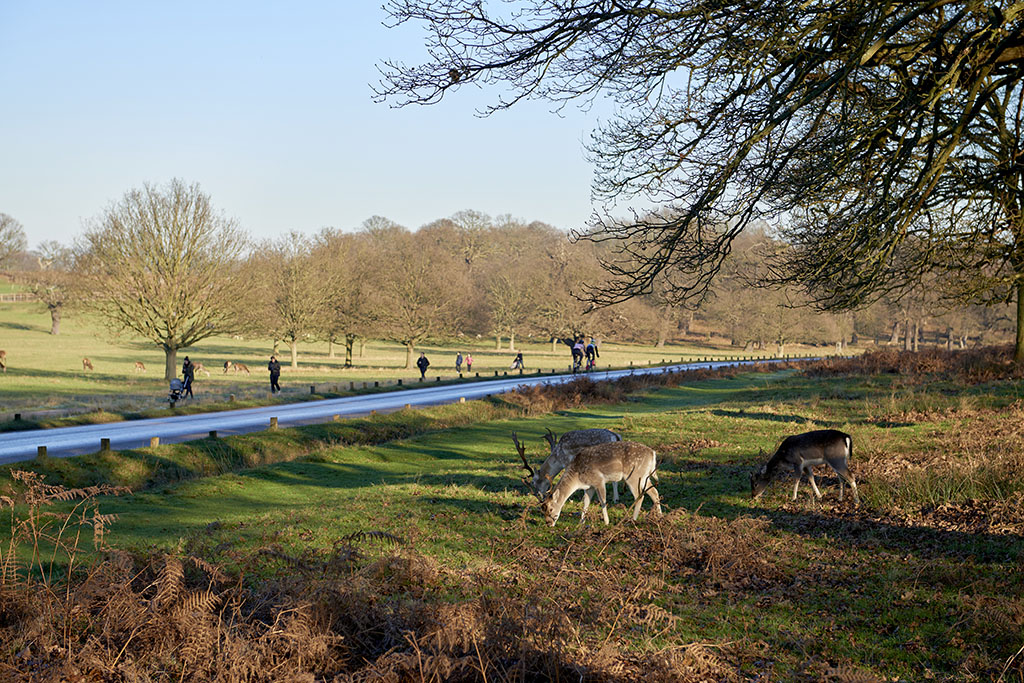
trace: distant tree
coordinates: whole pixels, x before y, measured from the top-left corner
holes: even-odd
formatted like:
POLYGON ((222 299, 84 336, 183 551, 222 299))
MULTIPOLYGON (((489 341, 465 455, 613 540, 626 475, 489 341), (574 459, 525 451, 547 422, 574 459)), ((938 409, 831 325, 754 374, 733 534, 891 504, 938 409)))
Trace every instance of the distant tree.
POLYGON ((368 293, 372 287, 373 278, 367 266, 373 260, 368 257, 367 239, 365 234, 352 234, 324 229, 317 238, 312 255, 321 271, 329 274, 330 289, 325 313, 319 322, 320 336, 328 340, 332 358, 335 343, 344 341, 345 351, 345 367, 353 367, 353 348, 356 340, 367 336, 372 330, 368 298, 368 293))
POLYGON ((233 222, 214 210, 209 197, 197 186, 176 179, 164 186, 145 185, 140 189, 132 189, 102 212, 85 233, 81 277, 91 295, 89 303, 113 329, 128 331, 151 341, 165 351, 165 379, 175 378, 177 370, 176 352, 206 338, 230 330, 234 324, 232 301, 237 294, 232 277, 246 240, 233 222))
POLYGON ((311 240, 297 232, 292 232, 278 240, 263 243, 253 251, 245 267, 246 274, 245 281, 250 283, 250 305, 253 316, 252 328, 288 343, 292 368, 298 368, 298 343, 314 336, 322 327, 323 322, 329 315, 336 271, 328 267, 328 262, 313 257, 311 240))
POLYGON ((0 268, 5 268, 15 256, 26 249, 27 241, 23 227, 17 220, 5 213, 0 213, 0 268))
POLYGON ((372 273, 372 291, 366 296, 373 322, 383 337, 403 344, 407 349, 406 368, 413 368, 415 346, 427 339, 449 336, 457 331, 461 324, 460 295, 469 287, 464 270, 450 254, 432 241, 393 227, 385 232, 371 233, 372 273))
POLYGON ((38 247, 37 258, 37 269, 20 273, 19 278, 47 309, 51 317, 51 335, 59 335, 62 315, 66 306, 75 301, 80 301, 84 294, 81 289, 79 276, 75 271, 76 254, 74 250, 55 241, 45 241, 38 247))

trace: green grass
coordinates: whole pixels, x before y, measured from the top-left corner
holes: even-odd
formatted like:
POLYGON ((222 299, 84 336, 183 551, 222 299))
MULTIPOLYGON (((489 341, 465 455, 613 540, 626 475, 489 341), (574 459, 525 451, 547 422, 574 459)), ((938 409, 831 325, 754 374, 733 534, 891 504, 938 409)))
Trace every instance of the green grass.
MULTIPOLYGON (((334 543, 353 532, 380 530, 401 536, 404 549, 429 557, 442 570, 432 600, 462 602, 500 588, 507 598, 527 601, 539 585, 574 598, 580 639, 593 649, 610 638, 618 650, 638 654, 698 641, 733 652, 746 679, 773 673, 772 680, 821 679, 829 667, 847 667, 893 680, 987 680, 1020 647, 1024 589, 1020 569, 1024 548, 1020 534, 974 533, 931 525, 923 515, 936 500, 952 505, 964 494, 942 477, 898 498, 872 493, 905 480, 883 477, 883 456, 917 459, 949 448, 951 430, 1014 410, 1018 390, 1013 384, 963 389, 959 395, 903 383, 899 377, 810 379, 790 371, 701 381, 653 391, 618 405, 583 407, 537 418, 471 419, 453 426, 423 424, 413 437, 339 448, 323 444, 309 457, 144 489, 131 496, 101 500, 102 511, 119 515, 107 542, 133 552, 184 551, 231 569, 247 568, 262 549, 297 558, 328 552, 334 543), (661 459, 659 488, 669 519, 662 525, 645 515, 634 528, 623 505, 611 508, 612 527, 603 528, 594 509, 587 526, 576 525, 577 503, 570 503, 555 530, 544 525, 533 498, 525 493, 509 432, 517 430, 535 461, 542 457, 543 432, 605 426, 655 447, 661 459), (834 477, 822 477, 823 502, 812 501, 806 484, 797 503, 789 502, 790 484, 777 481, 759 502, 748 499, 747 475, 760 460, 757 449, 772 450, 785 435, 820 427, 843 428, 855 437, 853 468, 866 502, 858 509, 837 501, 834 477), (658 586, 637 599, 653 617, 640 624, 621 623, 608 608, 625 609, 641 579, 658 586), (898 418, 925 407, 945 418, 898 418)), ((1020 473, 1003 471, 998 486, 974 490, 998 500, 1021 481, 1020 473)), ((268 575, 289 570, 284 561, 262 565, 268 575)), ((301 430, 282 430, 280 437, 300 441, 301 430)), ((162 446, 153 457, 175 457, 162 446)))
MULTIPOLYGON (((147 415, 166 407, 167 383, 163 380, 164 354, 153 344, 129 337, 115 337, 94 319, 79 313, 65 313, 60 336, 49 335, 50 319, 43 306, 30 303, 0 304, 0 348, 7 350, 8 371, 0 377, 3 394, 0 403, 0 420, 9 420, 17 412, 43 426, 59 425, 54 420, 71 413, 95 413, 101 409, 109 415, 131 417, 147 415), (83 371, 82 358, 89 357, 95 370, 83 371), (138 374, 133 367, 136 361, 144 362, 147 372, 138 374)), ((344 348, 336 347, 336 358, 330 358, 326 341, 299 344, 299 368, 290 368, 287 348, 281 345, 283 397, 270 398, 266 363, 273 347, 269 340, 214 337, 178 352, 178 367, 185 355, 207 367, 212 375, 197 374, 193 410, 220 409, 233 395, 235 406, 298 400, 309 396, 309 385, 316 384, 320 392, 348 392, 353 381, 358 391, 363 383, 394 387, 400 378, 407 384, 418 381, 418 371, 405 369, 405 349, 399 345, 369 340, 361 357, 357 345, 353 368, 344 368, 344 348), (223 374, 222 367, 226 360, 245 362, 252 375, 223 374)), ((506 349, 495 350, 493 339, 465 340, 441 344, 427 343, 416 349, 426 352, 432 363, 427 379, 458 380, 453 361, 457 352, 471 352, 475 360, 472 372, 486 378, 508 371, 514 353, 506 349)), ((739 355, 739 349, 670 345, 663 349, 608 342, 601 345, 600 367, 643 366, 665 362, 739 355)), ((560 345, 553 352, 550 343, 520 339, 516 344, 523 351, 528 370, 566 370, 571 360, 567 347, 560 345)), ((799 347, 788 352, 801 353, 799 347)))

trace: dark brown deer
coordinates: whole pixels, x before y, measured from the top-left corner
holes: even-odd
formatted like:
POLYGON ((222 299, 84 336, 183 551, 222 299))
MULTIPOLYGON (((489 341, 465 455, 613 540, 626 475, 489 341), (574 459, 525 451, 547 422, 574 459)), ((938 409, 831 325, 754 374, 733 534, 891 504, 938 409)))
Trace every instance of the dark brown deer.
POLYGON ((581 523, 583 522, 592 497, 595 491, 601 506, 604 523, 609 524, 607 512, 606 485, 610 482, 624 481, 635 498, 632 519, 638 519, 644 495, 649 496, 654 503, 656 514, 661 515, 660 497, 652 482, 657 480, 655 451, 640 443, 629 441, 619 441, 591 446, 579 450, 572 462, 566 467, 559 481, 542 504, 542 511, 548 524, 554 526, 566 501, 576 491, 584 489, 584 497, 581 523))
POLYGON ((93 365, 88 357, 84 357, 82 360, 83 371, 88 370, 92 371, 94 369, 93 365))
POLYGON ((817 487, 813 473, 813 466, 826 464, 839 476, 840 488, 839 500, 843 500, 845 483, 850 485, 855 503, 860 504, 855 480, 848 468, 848 462, 852 455, 852 437, 844 432, 829 429, 813 431, 788 437, 781 444, 769 461, 750 476, 752 498, 759 498, 780 468, 792 468, 796 475, 796 481, 792 496, 793 501, 797 500, 798 489, 804 472, 807 476, 815 498, 821 499, 821 493, 817 487))

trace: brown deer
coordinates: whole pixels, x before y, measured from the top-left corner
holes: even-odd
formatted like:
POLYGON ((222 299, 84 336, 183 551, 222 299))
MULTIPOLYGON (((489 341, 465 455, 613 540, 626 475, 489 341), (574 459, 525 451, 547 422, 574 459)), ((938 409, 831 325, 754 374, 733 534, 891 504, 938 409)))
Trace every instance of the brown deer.
POLYGON ((142 361, 135 361, 134 366, 134 371, 139 372, 146 373, 146 367, 142 361))
POLYGON ((88 370, 92 371, 94 368, 92 363, 88 357, 84 357, 82 360, 83 371, 88 370))
MULTIPOLYGON (((816 485, 812 468, 817 465, 828 465, 838 476, 840 484, 839 501, 844 497, 844 482, 850 485, 855 503, 860 504, 855 481, 848 468, 848 461, 852 456, 852 438, 847 433, 830 429, 813 431, 788 437, 781 444, 769 461, 750 476, 752 498, 759 498, 780 468, 792 468, 796 475, 796 481, 791 500, 796 501, 802 475, 806 473, 814 495, 819 500, 822 496, 816 485)), ((762 450, 762 456, 767 454, 762 450)))
POLYGON ((583 508, 580 521, 583 522, 592 497, 595 491, 602 509, 602 515, 605 525, 610 524, 607 513, 606 486, 608 482, 624 481, 636 500, 633 506, 633 520, 638 519, 644 495, 650 496, 656 513, 661 516, 660 496, 652 481, 657 481, 655 451, 645 445, 630 441, 618 441, 586 447, 580 450, 574 459, 565 469, 558 483, 542 503, 542 511, 548 525, 555 526, 564 505, 570 496, 578 490, 584 489, 583 508))
POLYGON ((196 362, 193 366, 194 373, 198 373, 201 372, 205 373, 207 377, 210 377, 210 371, 201 363, 196 362))
POLYGON ((6 361, 7 359, 6 351, 1 349, 0 350, 0 368, 5 374, 7 367, 6 361))
MULTIPOLYGON (((539 499, 543 500, 552 486, 554 478, 571 463, 581 448, 598 444, 621 441, 621 435, 607 429, 595 429, 573 430, 565 433, 559 438, 549 427, 544 437, 550 448, 550 453, 535 473, 529 466, 525 457, 525 449, 520 447, 518 440, 513 436, 516 447, 532 479, 528 481, 539 499)), ((618 503, 618 481, 613 483, 613 500, 618 503)))
POLYGON ((236 373, 243 372, 247 375, 251 374, 248 368, 245 364, 238 362, 233 362, 229 360, 224 362, 224 372, 225 374, 230 370, 236 373))

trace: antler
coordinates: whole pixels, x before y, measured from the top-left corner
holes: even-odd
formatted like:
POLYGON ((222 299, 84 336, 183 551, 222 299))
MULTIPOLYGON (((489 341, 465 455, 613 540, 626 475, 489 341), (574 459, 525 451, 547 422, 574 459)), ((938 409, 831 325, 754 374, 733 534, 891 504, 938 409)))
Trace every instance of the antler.
POLYGON ((533 478, 535 477, 535 473, 528 463, 525 453, 525 446, 521 444, 518 440, 516 432, 512 432, 512 438, 525 468, 529 473, 529 477, 523 477, 523 482, 528 485, 536 497, 537 496, 539 500, 541 497, 533 484, 533 478))
POLYGON ((551 448, 554 449, 556 445, 557 441, 557 435, 550 428, 546 428, 547 432, 544 437, 548 442, 551 448))

